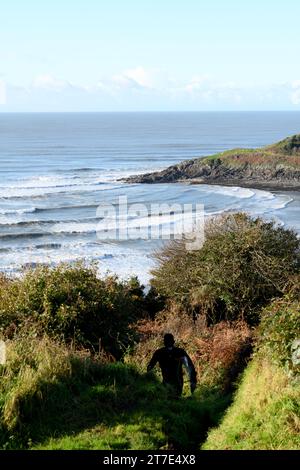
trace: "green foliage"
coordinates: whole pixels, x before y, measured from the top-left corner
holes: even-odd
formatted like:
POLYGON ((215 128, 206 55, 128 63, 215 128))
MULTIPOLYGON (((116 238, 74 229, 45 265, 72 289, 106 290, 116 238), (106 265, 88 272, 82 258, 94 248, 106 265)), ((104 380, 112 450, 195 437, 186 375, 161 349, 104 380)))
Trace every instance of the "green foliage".
MULTIPOLYGON (((162 312, 156 315, 155 320, 143 319, 136 326, 141 339, 130 353, 124 357, 124 361, 134 365, 140 370, 146 370, 154 351, 163 346, 163 337, 165 333, 172 333, 176 341, 176 345, 186 350, 193 362, 197 375, 198 388, 205 395, 206 391, 214 389, 226 393, 234 389, 234 383, 240 373, 246 366, 252 351, 252 329, 244 322, 221 322, 212 326, 207 326, 203 317, 199 317, 195 320, 186 313, 174 309, 169 311, 162 312)), ((160 376, 160 368, 156 367, 156 371, 160 376)), ((188 377, 186 377, 186 385, 189 385, 188 377)))
POLYGON ((104 279, 99 279, 96 274, 96 269, 92 267, 87 267, 82 264, 71 266, 62 264, 55 268, 41 267, 27 273, 20 279, 0 284, 0 327, 5 337, 10 337, 14 334, 27 334, 43 336, 45 334, 58 338, 68 343, 73 342, 79 346, 87 347, 95 351, 102 348, 119 358, 134 338, 134 333, 130 325, 143 315, 143 291, 136 278, 126 282, 121 282, 115 277, 108 277, 104 279))
POLYGON ((282 365, 287 367, 295 373, 300 373, 299 366, 293 364, 292 357, 292 350, 291 350, 293 342, 300 339, 300 301, 287 294, 284 298, 276 300, 263 310, 261 317, 262 318, 259 330, 259 341, 262 348, 267 348, 271 353, 273 358, 282 365))
POLYGON ((94 360, 87 351, 77 352, 44 336, 44 338, 19 338, 14 341, 7 341, 7 362, 1 369, 0 373, 1 379, 0 383, 1 413, 0 421, 2 426, 6 430, 6 434, 12 432, 15 436, 24 431, 26 424, 33 415, 39 415, 44 407, 55 403, 60 411, 64 401, 69 399, 71 390, 76 391, 81 384, 90 380, 95 374, 101 363, 94 360), (51 393, 56 389, 58 393, 51 393))
POLYGON ((299 167, 299 162, 298 158, 300 149, 300 134, 298 134, 287 138, 275 144, 269 145, 265 147, 254 149, 248 149, 238 148, 226 151, 206 157, 201 161, 210 165, 212 161, 217 163, 235 167, 259 167, 263 168, 276 169, 278 165, 285 166, 283 167, 294 169, 299 167))
POLYGON ((271 150, 276 153, 281 153, 287 155, 291 155, 299 153, 300 149, 300 134, 296 134, 296 135, 291 136, 281 141, 276 144, 266 147, 266 149, 271 150))
POLYGON ((258 311, 273 298, 282 294, 289 277, 298 272, 300 267, 299 240, 294 232, 277 226, 272 222, 264 222, 261 218, 253 219, 244 213, 236 213, 219 216, 208 221, 205 228, 205 242, 200 250, 188 251, 184 241, 173 241, 157 255, 158 267, 151 272, 154 276, 151 282, 157 291, 188 311, 194 314, 203 314, 207 319, 208 323, 215 323, 223 319, 232 321, 241 318, 252 324, 256 324, 259 319, 258 311))
POLYGON ((299 402, 299 384, 292 382, 281 366, 291 363, 291 343, 300 337, 300 267, 299 240, 294 232, 243 214, 229 214, 207 221, 205 243, 200 250, 188 251, 184 242, 173 242, 156 256, 159 263, 153 274, 152 286, 146 297, 136 277, 123 283, 115 277, 99 279, 93 266, 63 264, 55 268, 41 267, 13 280, 0 276, 0 332, 7 345, 7 363, 0 367, 0 448, 98 449, 195 449, 204 441, 208 428, 217 425, 231 398, 232 384, 247 362, 252 344, 253 326, 261 320, 257 336, 260 350, 246 371, 233 403, 220 427, 210 432, 205 448, 238 448, 242 449, 299 448, 300 415, 299 402), (172 401, 154 373, 145 374, 147 360, 160 344, 163 332, 173 333, 181 346, 189 352, 196 366, 199 384, 193 397, 172 401), (127 363, 109 362, 124 355, 127 363), (138 337, 143 339, 132 351, 130 347, 138 337), (167 305, 169 309, 158 314, 167 305))
POLYGON ((299 450, 300 446, 300 385, 296 383, 291 383, 282 367, 277 366, 269 357, 262 358, 259 354, 247 368, 234 398, 233 404, 228 409, 219 427, 210 430, 207 440, 202 448, 207 450, 299 450))
POLYGON ((105 358, 97 358, 86 351, 76 351, 45 337, 41 339, 33 339, 29 342, 26 338, 16 341, 8 342, 7 363, 0 371, 0 448, 5 449, 35 448, 60 449, 142 449, 177 448, 195 449, 204 438, 208 425, 216 424, 221 412, 228 404, 228 396, 206 393, 205 396, 179 400, 170 400, 166 389, 157 381, 153 375, 140 372, 133 366, 119 362, 111 363, 105 362, 105 358))
POLYGON ((154 320, 156 315, 157 314, 165 308, 166 304, 166 299, 161 295, 160 295, 154 287, 150 287, 150 288, 145 296, 144 301, 144 307, 149 317, 154 320))

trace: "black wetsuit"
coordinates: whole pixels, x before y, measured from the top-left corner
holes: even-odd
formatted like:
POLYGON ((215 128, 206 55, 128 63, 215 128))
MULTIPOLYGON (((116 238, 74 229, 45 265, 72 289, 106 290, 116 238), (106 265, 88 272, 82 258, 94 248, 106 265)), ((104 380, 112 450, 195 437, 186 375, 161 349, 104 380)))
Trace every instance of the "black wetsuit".
POLYGON ((158 362, 162 372, 163 379, 163 383, 171 385, 177 395, 181 395, 183 387, 183 364, 188 368, 191 382, 196 382, 196 372, 193 364, 190 358, 187 353, 183 349, 175 347, 164 347, 155 351, 147 369, 149 372, 156 364, 158 362))

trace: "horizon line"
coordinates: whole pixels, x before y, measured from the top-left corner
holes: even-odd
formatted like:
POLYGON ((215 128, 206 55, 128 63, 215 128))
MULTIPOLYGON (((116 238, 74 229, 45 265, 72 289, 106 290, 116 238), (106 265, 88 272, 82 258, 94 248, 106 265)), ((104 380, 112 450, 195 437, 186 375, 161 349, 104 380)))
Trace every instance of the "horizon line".
POLYGON ((0 111, 0 115, 7 114, 129 114, 127 113, 135 114, 139 114, 178 113, 281 113, 285 112, 292 113, 300 113, 300 109, 275 109, 253 110, 248 110, 143 110, 118 110, 110 111, 106 110, 98 111, 34 111, 36 110, 28 111, 0 111))

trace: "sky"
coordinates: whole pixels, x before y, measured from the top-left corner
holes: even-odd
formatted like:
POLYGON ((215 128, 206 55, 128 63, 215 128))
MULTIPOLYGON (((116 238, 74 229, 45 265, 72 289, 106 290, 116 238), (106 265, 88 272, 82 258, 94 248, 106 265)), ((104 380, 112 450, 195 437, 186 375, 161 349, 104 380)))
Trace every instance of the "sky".
POLYGON ((13 111, 148 111, 300 110, 300 0, 271 1, 267 0, 96 0, 3 0, 0 4, 0 112, 13 111))

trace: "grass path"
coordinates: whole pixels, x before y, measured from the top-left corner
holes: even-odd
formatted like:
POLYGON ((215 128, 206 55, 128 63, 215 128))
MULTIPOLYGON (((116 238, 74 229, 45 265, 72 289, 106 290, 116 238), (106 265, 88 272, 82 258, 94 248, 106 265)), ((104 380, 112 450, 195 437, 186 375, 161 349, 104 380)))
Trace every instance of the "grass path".
POLYGON ((165 389, 157 380, 154 375, 139 374, 133 367, 119 363, 103 366, 102 375, 97 378, 97 382, 71 392, 69 396, 61 390, 53 388, 47 401, 31 419, 27 431, 29 446, 34 449, 145 449, 149 450, 154 449, 199 449, 200 444, 205 440, 209 426, 216 425, 232 399, 229 395, 223 396, 212 390, 199 390, 191 397, 184 396, 179 400, 169 399, 165 389))

